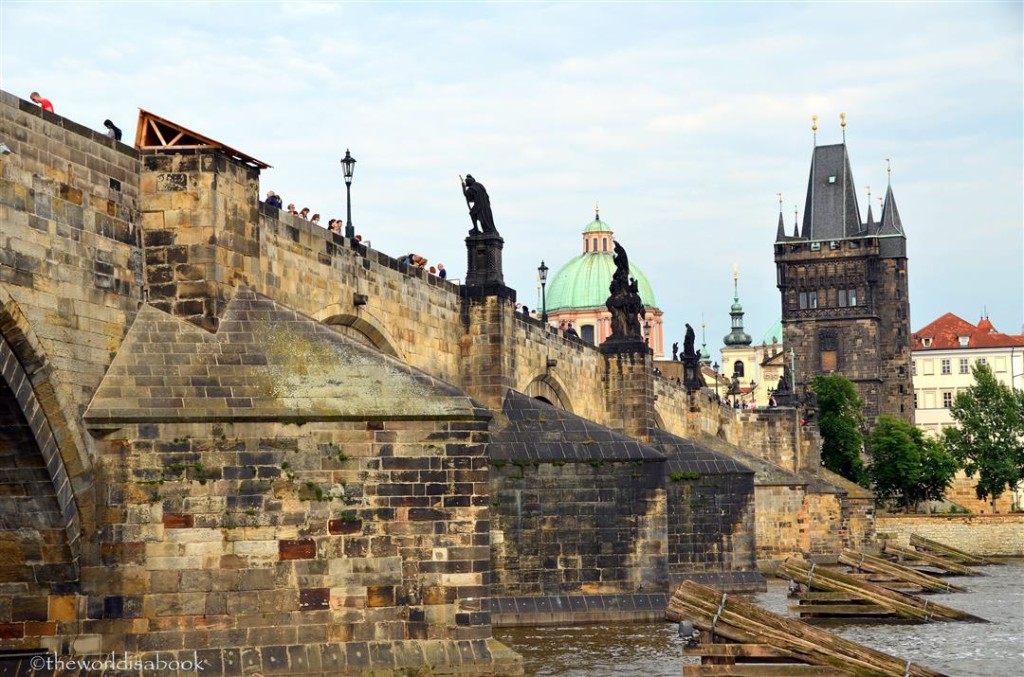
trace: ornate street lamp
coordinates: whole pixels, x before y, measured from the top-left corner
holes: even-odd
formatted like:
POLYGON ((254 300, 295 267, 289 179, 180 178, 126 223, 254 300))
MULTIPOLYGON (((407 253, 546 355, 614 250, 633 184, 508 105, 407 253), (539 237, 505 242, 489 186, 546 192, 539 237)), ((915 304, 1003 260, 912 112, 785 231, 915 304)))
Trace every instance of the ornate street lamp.
POLYGON ((731 405, 735 408, 737 403, 737 397, 741 389, 738 373, 734 373, 727 395, 732 395, 731 405))
POLYGON ((646 343, 650 348, 651 338, 651 324, 648 318, 644 324, 644 330, 646 343))
POLYGON ((345 237, 351 239, 355 238, 355 230, 352 224, 351 209, 351 201, 350 190, 356 161, 351 155, 348 148, 346 151, 346 156, 340 161, 343 166, 343 171, 347 194, 347 218, 345 228, 345 237))
POLYGON ((716 361, 712 366, 715 373, 715 385, 716 401, 718 400, 719 378, 719 371, 720 365, 716 361))
POLYGON ((541 284, 542 294, 542 313, 541 318, 545 325, 548 321, 548 318, 546 310, 546 282, 549 269, 543 260, 538 268, 538 278, 541 284))

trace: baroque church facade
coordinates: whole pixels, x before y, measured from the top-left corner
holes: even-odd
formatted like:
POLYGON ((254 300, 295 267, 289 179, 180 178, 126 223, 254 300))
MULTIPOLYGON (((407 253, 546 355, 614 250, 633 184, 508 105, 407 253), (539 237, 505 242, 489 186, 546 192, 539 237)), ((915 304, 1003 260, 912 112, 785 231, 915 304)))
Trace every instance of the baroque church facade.
POLYGON ((839 373, 854 382, 864 402, 864 416, 870 426, 883 414, 914 423, 914 404, 911 357, 906 237, 889 180, 878 222, 869 203, 866 220, 861 220, 845 137, 842 143, 813 148, 802 226, 787 237, 781 212, 774 247, 778 289, 781 294, 784 344, 794 352, 796 391, 803 392, 816 374, 839 373))

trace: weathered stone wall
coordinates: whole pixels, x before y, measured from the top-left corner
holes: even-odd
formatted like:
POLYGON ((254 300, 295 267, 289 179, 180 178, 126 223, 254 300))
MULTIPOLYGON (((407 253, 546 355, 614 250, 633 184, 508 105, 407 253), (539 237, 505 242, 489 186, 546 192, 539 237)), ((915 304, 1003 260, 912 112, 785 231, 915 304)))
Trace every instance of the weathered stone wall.
POLYGON ((483 604, 490 553, 487 506, 486 421, 385 421, 290 424, 143 424, 126 426, 102 440, 100 450, 104 523, 101 533, 102 560, 83 568, 83 584, 89 591, 89 612, 81 631, 94 637, 96 651, 183 653, 201 646, 200 658, 212 666, 249 665, 265 672, 342 672, 348 669, 409 667, 410 654, 443 651, 489 652, 490 616, 483 604), (408 640, 429 640, 414 650, 408 640))
POLYGON ((663 486, 664 461, 603 461, 533 462, 528 460, 498 461, 491 459, 492 496, 491 515, 493 532, 500 535, 493 545, 494 595, 509 596, 529 594, 663 592, 667 589, 666 501, 663 486))
POLYGON ((877 515, 877 530, 880 538, 892 538, 902 545, 908 546, 910 535, 915 534, 975 554, 985 556, 1024 556, 1024 513, 1004 515, 877 515))
POLYGON ((668 564, 672 585, 678 584, 683 574, 704 572, 752 571, 755 563, 755 534, 754 515, 755 499, 753 474, 703 474, 692 472, 672 473, 673 465, 670 459, 666 487, 671 518, 668 523, 668 564))

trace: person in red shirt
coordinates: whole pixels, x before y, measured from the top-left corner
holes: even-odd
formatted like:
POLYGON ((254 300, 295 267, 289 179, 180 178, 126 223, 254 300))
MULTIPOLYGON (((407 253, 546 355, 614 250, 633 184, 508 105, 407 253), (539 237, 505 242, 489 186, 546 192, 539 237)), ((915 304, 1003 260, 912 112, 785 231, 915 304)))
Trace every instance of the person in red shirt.
POLYGON ((42 109, 49 112, 54 113, 54 109, 52 103, 48 99, 44 98, 37 92, 33 92, 30 97, 31 100, 41 106, 42 109))

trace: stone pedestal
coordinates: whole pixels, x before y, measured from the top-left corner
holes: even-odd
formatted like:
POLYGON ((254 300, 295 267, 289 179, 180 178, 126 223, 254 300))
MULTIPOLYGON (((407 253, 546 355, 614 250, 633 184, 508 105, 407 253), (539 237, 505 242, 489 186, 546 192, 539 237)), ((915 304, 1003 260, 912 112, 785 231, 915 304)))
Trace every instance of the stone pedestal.
POLYGON ((474 287, 481 287, 489 289, 505 288, 502 269, 502 258, 503 240, 498 234, 476 233, 472 232, 465 239, 467 250, 467 272, 464 285, 474 287))
POLYGON ((652 352, 642 341, 631 339, 606 342, 599 347, 604 356, 604 373, 602 378, 608 415, 608 426, 641 441, 648 441, 651 429, 655 428, 653 364, 652 352))
POLYGON ((685 388, 689 391, 699 390, 706 385, 703 379, 700 368, 700 359, 698 354, 688 355, 684 354, 681 358, 683 365, 683 383, 685 388))

